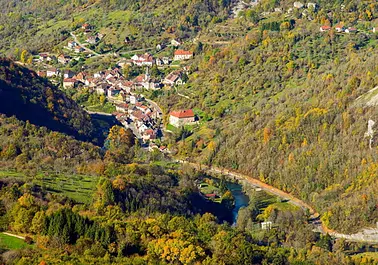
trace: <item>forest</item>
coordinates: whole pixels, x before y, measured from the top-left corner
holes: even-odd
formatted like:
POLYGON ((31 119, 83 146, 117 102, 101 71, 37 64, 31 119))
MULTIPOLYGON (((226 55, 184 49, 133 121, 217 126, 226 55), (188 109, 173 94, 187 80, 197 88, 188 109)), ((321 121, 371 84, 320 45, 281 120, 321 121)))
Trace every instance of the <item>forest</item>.
MULTIPOLYGON (((377 49, 378 35, 372 28, 378 27, 378 4, 373 1, 316 1, 316 8, 293 9, 294 1, 262 0, 256 6, 242 10, 237 17, 230 19, 234 1, 222 0, 192 1, 144 0, 7 1, 0 0, 0 54, 14 58, 0 60, 0 264, 169 264, 337 264, 354 265, 377 264, 376 246, 365 243, 351 242, 314 231, 308 212, 289 206, 279 198, 270 197, 278 207, 271 206, 255 189, 244 189, 249 198, 249 205, 240 209, 235 225, 229 221, 234 201, 232 197, 221 196, 219 204, 202 197, 196 181, 208 177, 205 172, 174 162, 179 159, 242 173, 272 185, 305 201, 320 213, 320 220, 327 228, 349 234, 366 227, 374 227, 378 218, 378 147, 374 136, 371 148, 366 134, 369 120, 377 121, 375 89, 378 85, 377 49), (183 86, 147 94, 162 107, 166 126, 170 110, 193 108, 199 123, 167 132, 162 143, 168 146, 169 156, 156 150, 150 152, 136 140, 131 130, 115 125, 104 136, 98 123, 79 104, 95 104, 102 100, 83 90, 60 91, 54 84, 21 65, 33 60, 33 55, 48 50, 59 54, 70 37, 70 32, 79 28, 86 21, 105 36, 98 49, 104 52, 146 48, 175 39, 185 42, 184 47, 196 54, 190 62, 183 86), (336 25, 357 28, 355 33, 336 32, 336 25), (22 236, 12 243, 4 232, 22 236), (272 227, 262 230, 261 221, 274 223, 272 227), (330 31, 321 32, 320 26, 330 26, 330 31), (126 36, 132 41, 125 45, 126 36)), ((143 68, 123 70, 132 77, 144 72, 143 68)), ((156 67, 151 69, 153 77, 163 77, 164 73, 156 67)), ((95 59, 95 65, 115 62, 95 59)))
MULTIPOLYGON (((319 3, 320 8, 314 15, 314 21, 308 21, 299 15, 295 22, 286 20, 280 15, 272 15, 269 19, 258 17, 257 26, 253 27, 242 37, 234 38, 230 44, 222 46, 209 44, 203 45, 201 55, 196 57, 188 83, 181 90, 182 94, 190 95, 190 100, 168 92, 158 100, 165 109, 194 108, 204 123, 196 129, 190 129, 183 141, 179 133, 171 138, 170 146, 183 158, 188 157, 203 164, 216 165, 252 176, 296 195, 313 205, 322 215, 323 220, 330 228, 345 232, 355 232, 366 226, 375 227, 378 216, 377 177, 377 144, 369 149, 369 140, 366 136, 368 119, 377 120, 376 107, 368 104, 363 95, 378 85, 376 61, 377 35, 370 30, 377 24, 378 4, 349 0, 344 12, 336 12, 341 2, 319 3), (352 34, 338 33, 334 30, 327 32, 319 32, 319 25, 336 25, 340 22, 358 27, 359 32, 352 34), (331 17, 330 10, 335 12, 331 17)), ((247 14, 237 22, 249 25, 254 16, 247 14)), ((254 13, 270 10, 271 6, 262 4, 254 13)), ((281 3, 283 8, 289 4, 281 3)))
POLYGON ((194 171, 191 167, 173 165, 161 158, 139 151, 131 134, 119 127, 114 127, 109 135, 109 148, 105 153, 91 143, 84 143, 65 135, 12 118, 1 116, 1 137, 0 225, 0 230, 25 235, 26 247, 12 250, 2 249, 1 260, 6 264, 200 264, 325 264, 331 261, 337 264, 375 264, 372 258, 346 255, 345 252, 358 253, 366 246, 332 239, 313 232, 307 222, 307 216, 301 211, 273 210, 276 225, 273 229, 257 232, 252 228, 257 216, 259 199, 252 191, 248 193, 254 201, 240 213, 235 228, 226 222, 222 222, 206 208, 206 213, 195 207, 193 198, 198 192, 193 180, 204 173, 194 171), (80 202, 82 198, 73 199, 58 183, 62 181, 61 174, 70 175, 74 174, 96 184, 82 195, 92 197, 87 203, 80 202), (41 178, 53 177, 57 185, 52 189, 37 182, 41 178), (130 160, 118 162, 117 157, 123 155, 127 148, 130 160))
POLYGON ((14 115, 21 120, 27 120, 34 124, 50 128, 51 130, 60 131, 86 141, 100 141, 102 136, 95 127, 89 115, 74 101, 61 91, 56 89, 54 85, 47 80, 39 77, 35 72, 20 66, 9 60, 0 58, 0 112, 10 116, 14 115))

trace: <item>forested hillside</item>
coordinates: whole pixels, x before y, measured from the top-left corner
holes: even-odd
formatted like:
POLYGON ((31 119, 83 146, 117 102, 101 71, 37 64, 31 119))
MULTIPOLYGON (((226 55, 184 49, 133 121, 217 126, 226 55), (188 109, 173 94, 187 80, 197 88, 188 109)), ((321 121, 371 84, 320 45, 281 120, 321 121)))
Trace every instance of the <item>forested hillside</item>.
POLYGON ((90 117, 77 103, 70 99, 61 91, 48 81, 42 78, 38 77, 36 73, 20 66, 9 60, 5 59, 0 59, 0 112, 9 116, 15 116, 22 120, 28 120, 34 124, 47 127, 51 129, 69 134, 84 140, 93 140, 98 136, 90 117))
MULTIPOLYGON (((260 13, 273 7, 261 6, 245 13, 245 17, 239 19, 239 23, 249 26, 253 19, 256 24, 241 37, 234 39, 229 45, 221 46, 204 45, 202 56, 198 56, 188 83, 181 92, 190 96, 192 100, 174 95, 160 101, 168 108, 196 108, 204 124, 178 145, 177 154, 207 164, 214 164, 240 171, 297 195, 314 205, 323 215, 323 219, 329 227, 348 232, 355 231, 364 226, 374 226, 378 216, 377 177, 377 143, 369 150, 369 139, 364 137, 369 119, 377 121, 376 107, 367 107, 356 98, 378 85, 377 52, 377 35, 371 31, 378 12, 376 3, 348 1, 344 11, 337 12, 342 2, 329 1, 320 3, 320 10, 313 14, 314 20, 310 21, 295 12, 291 19, 274 12, 264 20, 260 13), (333 29, 326 32, 319 32, 320 24, 337 25, 337 23, 358 27, 359 32, 354 34, 338 33, 333 29)), ((289 7, 290 3, 282 3, 281 8, 289 7)))
POLYGON ((227 18, 230 2, 229 0, 219 1, 172 1, 168 0, 144 1, 133 1, 129 0, 119 1, 97 1, 91 0, 69 1, 41 1, 37 0, 27 1, 13 1, 1 0, 0 5, 0 52, 10 55, 14 53, 15 49, 26 50, 33 53, 40 52, 50 49, 61 49, 62 47, 54 47, 69 37, 69 32, 80 27, 85 22, 91 23, 100 32, 106 36, 100 46, 101 50, 155 47, 157 43, 168 42, 171 38, 186 39, 195 37, 199 30, 209 24, 227 18), (130 38, 134 42, 125 46, 125 37, 130 38))
MULTIPOLYGON (((170 166, 165 160, 155 154, 146 154, 138 150, 130 133, 117 126, 112 129, 108 139, 110 148, 104 152, 89 143, 82 143, 70 137, 11 118, 1 116, 0 121, 1 132, 0 159, 0 230, 25 235, 26 248, 12 250, 13 246, 4 246, 4 241, 0 241, 2 250, 1 261, 6 264, 100 264, 224 264, 330 264, 375 264, 370 258, 352 258, 343 254, 343 250, 362 248, 345 242, 333 243, 330 237, 317 235, 306 222, 306 217, 301 211, 275 210, 276 224, 274 228, 256 233, 249 228, 252 217, 249 212, 255 206, 245 208, 236 228, 222 222, 210 213, 203 213, 194 207, 193 199, 198 193, 192 180, 204 174, 185 167, 179 168, 170 166), (72 181, 78 184, 71 186, 72 181)), ((209 202, 201 201, 197 205, 202 206, 209 202)), ((256 193, 250 197, 257 199, 256 193)))
POLYGON ((378 142, 375 135, 376 124, 367 135, 369 119, 378 122, 378 64, 378 5, 376 1, 320 0, 310 3, 274 0, 248 1, 218 0, 51 0, 0 0, 0 53, 16 60, 0 59, 0 264, 11 264, 230 264, 377 265, 377 246, 365 241, 356 243, 326 234, 326 228, 349 234, 375 226, 378 219, 378 142), (300 198, 320 213, 320 221, 294 201, 279 197, 271 189, 239 182, 236 174, 222 175, 227 170, 236 171, 260 180, 300 198), (169 113, 192 109, 188 124, 181 128, 169 123, 169 113), (105 120, 94 120, 79 104, 87 108, 96 106, 105 119, 121 121, 120 126, 109 127, 105 120), (22 64, 46 74, 53 67, 61 71, 49 77, 52 82, 62 84, 62 90, 22 64), (73 70, 74 86, 64 87, 61 72, 73 70), (216 167, 215 172, 200 171, 204 164, 216 167), (131 57, 153 58, 149 65, 131 57), (240 13, 234 12, 237 5, 242 5, 240 13), (79 45, 68 47, 73 39, 79 45))

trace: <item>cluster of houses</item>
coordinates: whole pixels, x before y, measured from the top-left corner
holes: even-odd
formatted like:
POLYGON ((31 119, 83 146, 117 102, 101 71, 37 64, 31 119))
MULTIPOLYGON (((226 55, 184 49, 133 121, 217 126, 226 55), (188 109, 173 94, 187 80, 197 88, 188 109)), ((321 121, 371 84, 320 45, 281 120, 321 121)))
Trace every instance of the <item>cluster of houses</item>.
MULTIPOLYGON (((141 55, 136 54, 132 56, 130 60, 124 60, 126 61, 122 63, 124 64, 130 64, 138 66, 146 66, 150 67, 154 65, 154 64, 158 65, 156 66, 169 65, 172 61, 169 57, 155 58, 150 53, 146 53, 144 54, 139 54, 141 55)), ((173 59, 175 61, 183 61, 191 59, 194 55, 192 51, 182 50, 183 49, 179 49, 174 52, 174 56, 173 59)))
POLYGON ((79 45, 78 44, 77 42, 73 41, 69 41, 67 45, 68 48, 72 50, 76 53, 80 53, 84 51, 84 48, 79 45))
MULTIPOLYGON (((339 24, 334 27, 334 30, 335 28, 336 32, 341 33, 345 32, 346 33, 356 33, 357 31, 357 29, 353 27, 348 27, 348 28, 343 26, 339 24)), ((320 27, 320 32, 324 32, 329 31, 333 28, 332 27, 327 25, 324 25, 320 27)))

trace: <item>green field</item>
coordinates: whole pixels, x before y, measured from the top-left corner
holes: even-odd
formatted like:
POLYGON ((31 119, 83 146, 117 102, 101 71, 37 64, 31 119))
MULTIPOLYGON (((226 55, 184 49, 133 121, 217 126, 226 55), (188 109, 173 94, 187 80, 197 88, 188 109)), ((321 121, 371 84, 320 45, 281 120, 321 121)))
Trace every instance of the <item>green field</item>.
POLYGON ((98 177, 79 175, 72 175, 54 174, 45 172, 39 174, 33 178, 27 177, 23 174, 12 171, 0 171, 0 178, 13 178, 18 180, 27 182, 31 183, 40 187, 47 192, 54 194, 59 194, 75 200, 76 202, 88 204, 92 202, 92 195, 97 185, 98 177))
POLYGON ((25 243, 23 239, 21 239, 14 237, 1 233, 0 234, 0 247, 1 249, 12 250, 22 249, 23 248, 29 247, 31 246, 26 243, 25 243))
POLYGON ((104 105, 102 105, 100 104, 91 106, 87 106, 86 109, 93 112, 99 112, 110 113, 110 114, 115 112, 116 110, 115 106, 112 104, 108 102, 104 105))
POLYGON ((166 130, 170 131, 174 133, 178 131, 178 128, 177 128, 171 124, 169 124, 166 126, 166 130))

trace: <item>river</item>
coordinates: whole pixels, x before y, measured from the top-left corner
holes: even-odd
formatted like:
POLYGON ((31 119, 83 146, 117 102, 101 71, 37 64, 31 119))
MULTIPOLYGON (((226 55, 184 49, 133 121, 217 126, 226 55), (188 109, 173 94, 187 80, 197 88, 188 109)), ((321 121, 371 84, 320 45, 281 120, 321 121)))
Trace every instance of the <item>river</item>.
POLYGON ((237 183, 227 182, 227 187, 231 192, 234 198, 234 207, 232 211, 232 218, 233 224, 231 225, 235 225, 237 220, 239 210, 243 207, 247 207, 249 203, 249 197, 244 193, 242 189, 242 185, 237 183))

